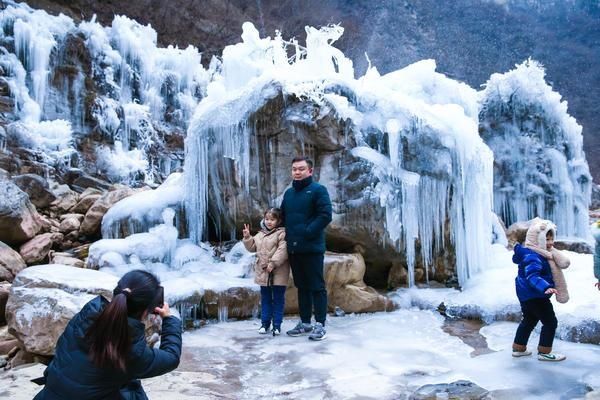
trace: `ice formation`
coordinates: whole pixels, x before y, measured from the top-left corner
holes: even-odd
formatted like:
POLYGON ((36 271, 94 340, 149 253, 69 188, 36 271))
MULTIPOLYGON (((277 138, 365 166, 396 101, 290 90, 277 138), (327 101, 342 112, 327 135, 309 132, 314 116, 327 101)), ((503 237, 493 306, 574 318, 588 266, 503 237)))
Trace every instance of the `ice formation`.
MULTIPOLYGON (((162 211, 163 223, 150 228, 148 232, 132 234, 125 238, 113 239, 103 239, 93 243, 89 248, 88 266, 118 277, 133 269, 142 269, 157 274, 165 288, 165 295, 169 302, 173 303, 185 300, 193 296, 201 297, 205 290, 224 291, 233 287, 251 288, 251 290, 258 290, 254 283, 252 266, 255 256, 246 251, 240 242, 226 254, 225 261, 221 261, 215 254, 213 247, 203 243, 198 245, 187 239, 178 239, 178 232, 174 225, 175 211, 168 207, 162 211)), ((132 203, 126 203, 116 211, 121 212, 132 203)))
MULTIPOLYGON (((379 182, 366 196, 376 196, 386 212, 386 226, 389 238, 407 253, 411 284, 416 257, 422 257, 426 265, 430 263, 434 249, 441 249, 446 216, 451 219, 452 239, 456 247, 458 277, 462 283, 482 265, 487 242, 482 237, 491 238, 492 178, 492 153, 477 135, 477 93, 468 86, 451 80, 435 71, 435 63, 431 60, 418 63, 404 70, 382 76, 372 67, 363 78, 355 79, 351 61, 331 45, 344 31, 336 26, 319 30, 307 28, 307 48, 281 40, 281 36, 261 39, 252 24, 244 24, 243 42, 226 48, 223 53, 223 75, 209 84, 208 95, 199 105, 190 125, 186 142, 186 211, 191 239, 198 241, 205 237, 207 227, 208 193, 218 181, 217 169, 209 158, 209 146, 222 145, 222 156, 233 160, 229 171, 249 190, 251 136, 255 133, 249 115, 280 91, 333 107, 341 119, 350 119, 353 125, 352 133, 358 144, 351 153, 370 165, 379 182), (423 162, 403 161, 404 143, 408 141, 414 152, 422 140, 429 140, 439 147, 439 151, 432 150, 423 162), (288 46, 294 47, 296 56, 291 60, 283 56, 288 46), (333 84, 352 94, 345 96, 327 88, 333 84), (421 238, 421 254, 415 254, 415 240, 421 238), (387 139, 390 147, 369 145, 374 141, 382 144, 387 139)), ((230 208, 218 203, 217 210, 226 214, 230 208)))
POLYGON ((493 74, 481 94, 481 111, 480 116, 483 138, 493 151, 495 160, 494 177, 494 209, 507 225, 517 221, 528 220, 536 216, 549 219, 556 223, 559 235, 588 238, 588 210, 590 202, 592 180, 583 150, 582 127, 568 114, 566 101, 545 82, 543 66, 532 60, 528 60, 505 74, 493 74))
POLYGON ((65 15, 52 16, 41 10, 33 10, 25 4, 8 0, 0 16, 0 65, 6 72, 11 95, 14 99, 17 116, 22 124, 17 141, 49 156, 47 162, 60 161, 69 166, 78 138, 95 131, 107 138, 109 145, 98 149, 96 167, 110 179, 117 182, 155 181, 179 167, 181 162, 170 158, 168 154, 150 154, 163 144, 162 131, 185 130, 194 108, 204 93, 210 75, 200 64, 201 57, 196 47, 189 46, 185 49, 157 47, 157 33, 149 26, 144 26, 124 16, 115 16, 111 27, 103 27, 95 22, 95 17, 78 25, 65 15), (83 51, 90 56, 71 59, 73 51, 83 51), (86 81, 86 77, 93 78, 93 82, 86 81))
POLYGON ((175 226, 180 233, 182 229, 181 211, 183 204, 184 194, 183 177, 182 173, 173 173, 156 189, 139 192, 116 203, 105 215, 102 220, 102 238, 107 239, 121 238, 130 234, 147 232, 153 227, 163 223, 163 213, 165 209, 170 208, 174 210, 175 218, 175 226))

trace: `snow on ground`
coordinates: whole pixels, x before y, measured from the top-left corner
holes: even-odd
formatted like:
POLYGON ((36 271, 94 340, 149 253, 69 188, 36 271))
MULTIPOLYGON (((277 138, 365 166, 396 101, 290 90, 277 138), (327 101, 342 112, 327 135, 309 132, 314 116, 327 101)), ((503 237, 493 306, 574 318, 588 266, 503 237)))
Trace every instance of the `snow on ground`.
MULTIPOLYGON (((267 398, 290 399, 393 399, 402 398, 424 384, 451 382, 460 379, 467 379, 491 391, 496 399, 564 399, 583 398, 587 386, 598 387, 599 378, 596 367, 600 354, 599 346, 557 341, 554 348, 568 356, 563 363, 544 363, 533 357, 514 359, 509 352, 517 323, 499 322, 485 327, 481 330, 493 352, 471 358, 472 348, 441 330, 444 319, 435 312, 412 309, 385 313, 355 315, 328 319, 328 338, 322 342, 311 342, 305 337, 258 335, 259 320, 252 320, 214 324, 185 334, 182 361, 178 369, 172 373, 145 381, 144 385, 150 398, 189 398, 260 399, 267 398)), ((21 377, 27 373, 27 369, 0 375, 0 386, 5 379, 11 381, 10 391, 31 393, 31 383, 21 377)), ((285 319, 283 329, 292 328, 296 320, 285 319)), ((538 337, 534 335, 530 341, 535 344, 538 337)))
MULTIPOLYGON (((512 252, 499 245, 493 244, 487 268, 470 279, 461 291, 453 289, 401 289, 391 295, 392 299, 404 307, 416 306, 420 308, 435 309, 443 302, 448 310, 448 314, 463 317, 473 317, 480 318, 487 322, 512 318, 521 310, 515 291, 514 281, 517 271, 517 265, 512 263, 512 252)), ((600 321, 600 292, 594 287, 595 279, 593 273, 593 256, 589 254, 580 254, 566 251, 565 254, 571 259, 571 266, 564 272, 571 300, 565 304, 559 304, 553 299, 554 306, 559 322, 558 334, 563 338, 575 327, 580 327, 592 321, 600 321)))

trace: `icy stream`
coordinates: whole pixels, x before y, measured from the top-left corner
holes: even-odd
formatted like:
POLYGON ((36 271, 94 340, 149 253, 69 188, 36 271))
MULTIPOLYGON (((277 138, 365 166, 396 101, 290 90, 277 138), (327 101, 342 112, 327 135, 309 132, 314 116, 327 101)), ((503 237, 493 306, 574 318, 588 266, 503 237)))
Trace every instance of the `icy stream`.
MULTIPOLYGON (((164 376, 147 380, 143 383, 150 398, 195 399, 346 399, 379 400, 404 399, 421 385, 467 379, 490 391, 494 399, 581 399, 587 390, 600 385, 597 367, 600 350, 598 346, 557 341, 555 348, 569 356, 565 362, 555 364, 540 362, 534 357, 515 359, 511 357, 510 348, 516 324, 506 322, 493 324, 480 330, 493 352, 472 357, 473 348, 442 330, 443 318, 433 312, 413 310, 400 310, 395 312, 329 319, 329 338, 319 343, 309 342, 305 337, 293 338, 285 336, 275 337, 256 334, 260 323, 256 320, 217 324, 184 334, 183 360, 177 370, 164 376)), ((27 378, 43 370, 36 366, 37 370, 23 369, 0 375, 0 383, 11 382, 10 388, 2 392, 14 400, 30 398, 36 388, 27 378)), ((295 321, 287 319, 283 329, 292 327, 295 321)))

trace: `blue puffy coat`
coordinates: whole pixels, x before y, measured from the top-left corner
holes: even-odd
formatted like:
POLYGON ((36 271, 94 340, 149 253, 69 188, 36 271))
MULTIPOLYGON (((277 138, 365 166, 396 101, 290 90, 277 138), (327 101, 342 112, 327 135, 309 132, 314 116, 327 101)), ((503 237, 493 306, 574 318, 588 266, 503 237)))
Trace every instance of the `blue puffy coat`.
POLYGON ((327 189, 322 185, 313 181, 312 175, 300 181, 294 180, 291 187, 284 194, 281 206, 286 232, 287 249, 289 254, 324 253, 326 249, 324 229, 332 221, 332 206, 327 189))
POLYGON ((514 254, 511 260, 518 265, 518 274, 515 280, 516 291, 519 301, 521 302, 536 298, 550 298, 551 296, 544 293, 548 288, 554 288, 555 286, 552 276, 550 265, 544 257, 530 249, 517 244, 514 249, 514 254))
POLYGON ((33 400, 75 399, 79 400, 138 399, 147 399, 138 379, 147 378, 164 374, 175 369, 179 363, 182 345, 180 320, 172 316, 163 319, 160 349, 152 349, 146 345, 143 322, 129 317, 129 328, 132 341, 131 351, 126 364, 127 372, 111 369, 102 369, 95 366, 88 357, 89 346, 85 339, 85 333, 95 318, 109 302, 104 297, 98 296, 86 304, 79 313, 74 316, 59 339, 54 358, 45 371, 46 386, 33 400))

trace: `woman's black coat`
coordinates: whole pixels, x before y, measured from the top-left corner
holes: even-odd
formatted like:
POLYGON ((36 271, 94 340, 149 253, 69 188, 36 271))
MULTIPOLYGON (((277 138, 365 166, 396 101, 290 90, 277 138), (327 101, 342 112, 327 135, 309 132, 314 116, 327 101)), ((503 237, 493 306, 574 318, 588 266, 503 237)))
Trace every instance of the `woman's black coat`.
POLYGON ((161 344, 159 349, 152 349, 145 343, 144 324, 138 320, 129 317, 129 328, 132 341, 131 349, 127 362, 127 371, 123 372, 115 369, 98 368, 91 361, 88 355, 89 346, 85 339, 85 333, 95 318, 109 302, 104 297, 98 296, 86 304, 83 308, 69 323, 58 341, 54 358, 45 371, 46 386, 33 400, 76 399, 80 400, 137 399, 147 399, 138 379, 147 378, 162 375, 175 369, 179 363, 182 345, 180 320, 172 316, 163 319, 162 325, 161 344))

